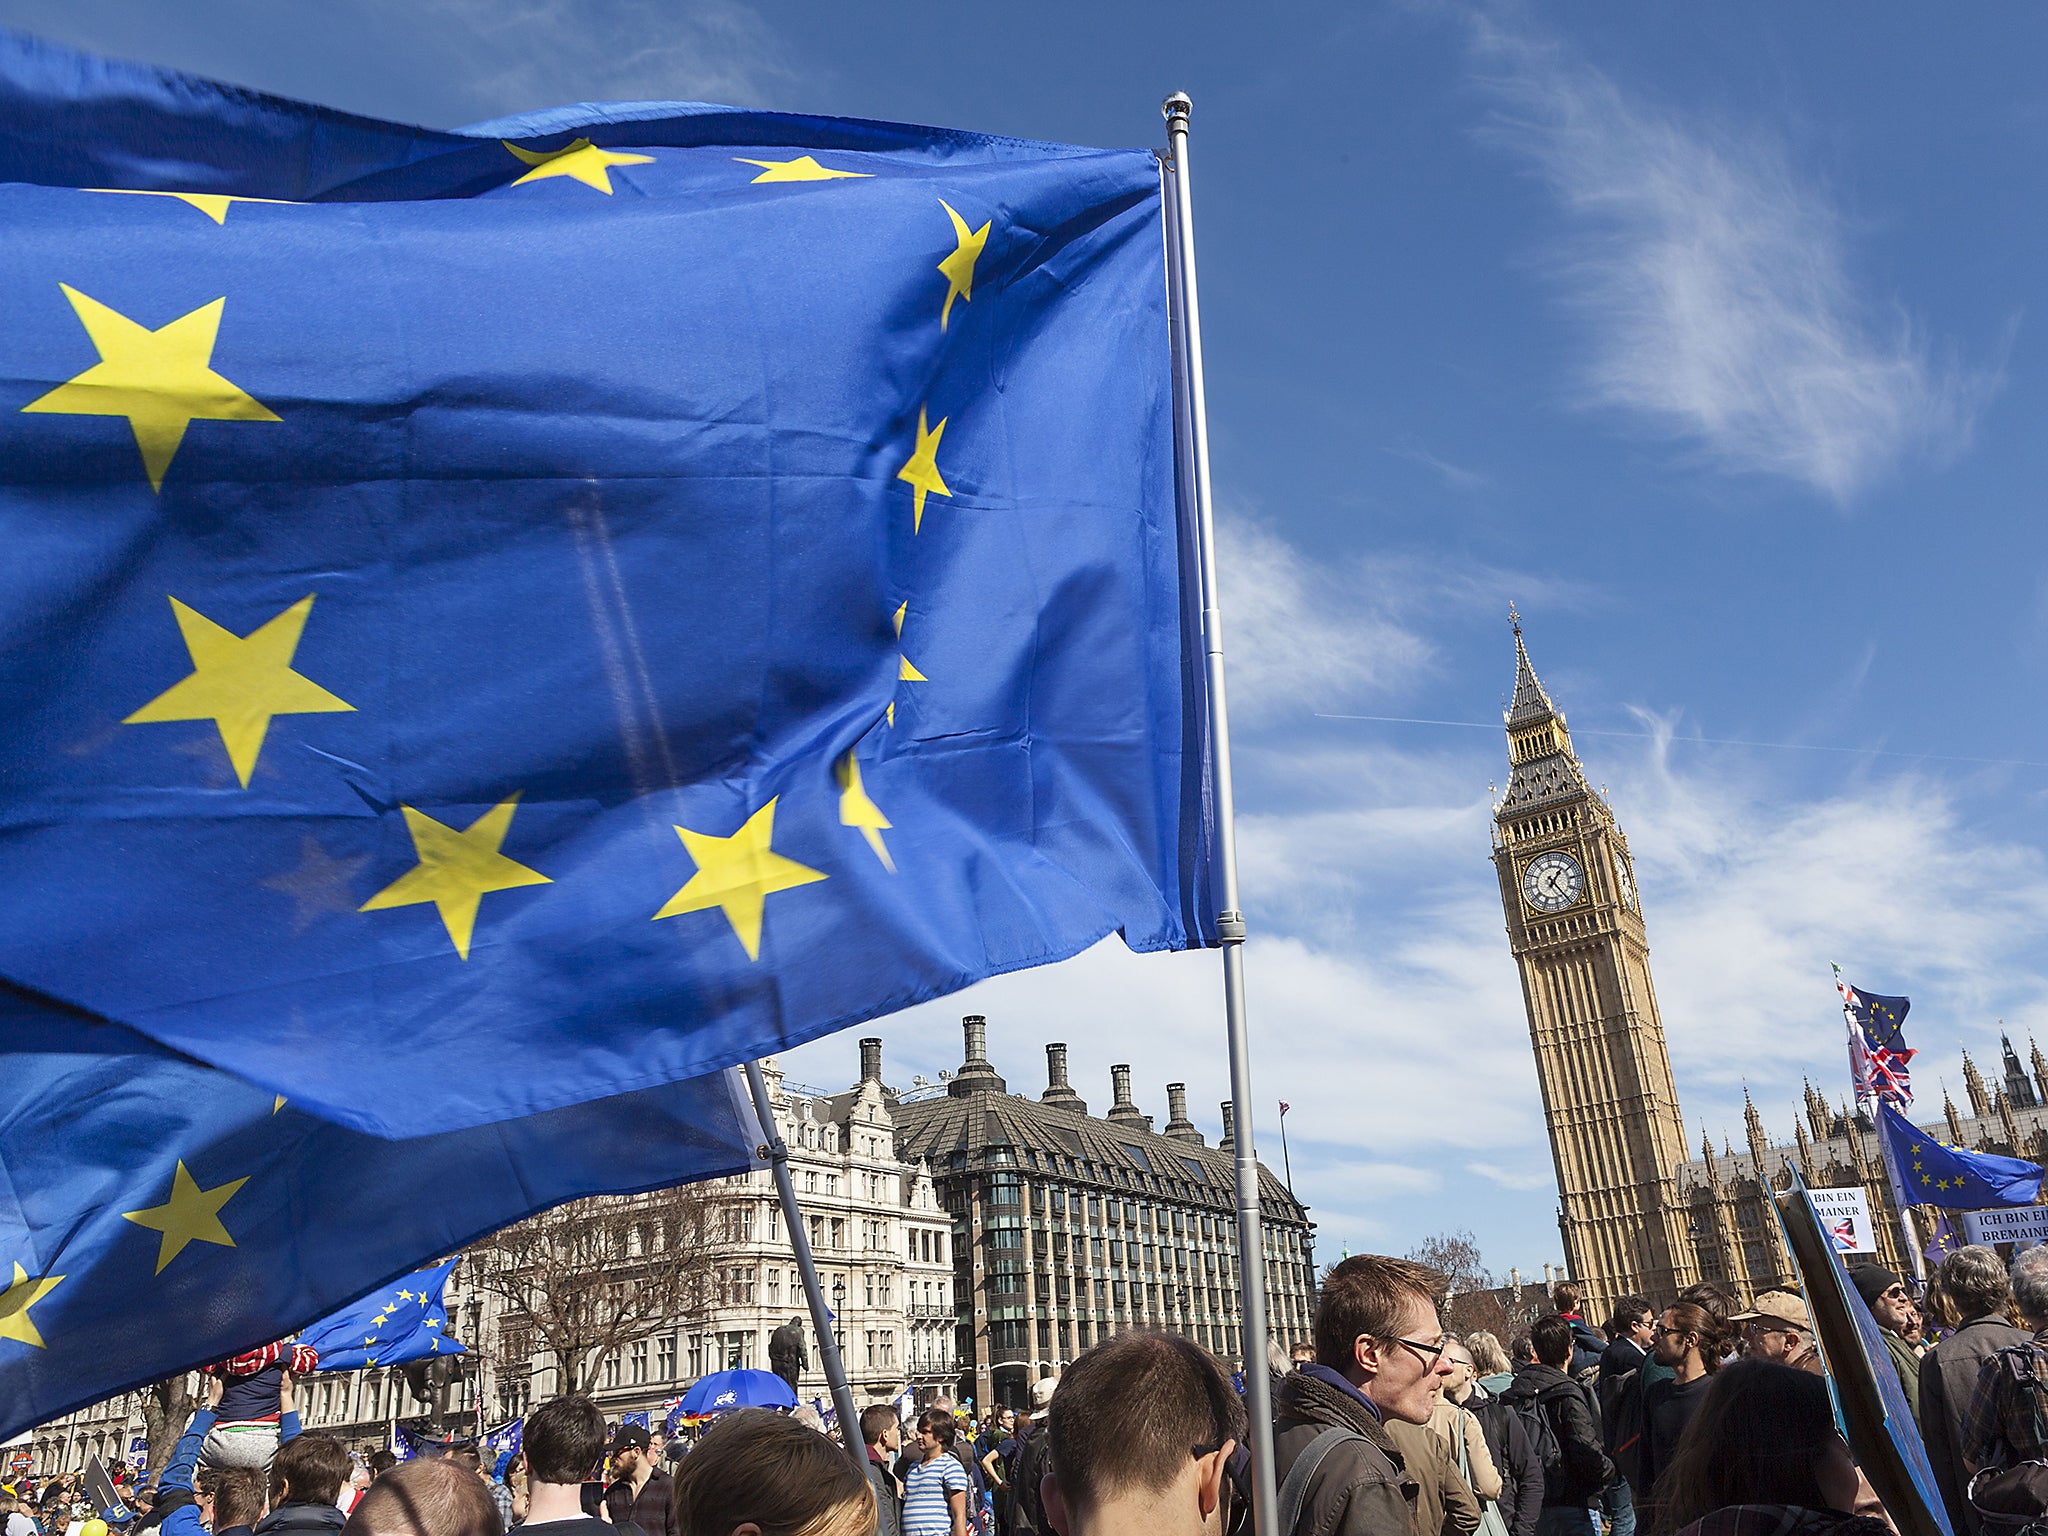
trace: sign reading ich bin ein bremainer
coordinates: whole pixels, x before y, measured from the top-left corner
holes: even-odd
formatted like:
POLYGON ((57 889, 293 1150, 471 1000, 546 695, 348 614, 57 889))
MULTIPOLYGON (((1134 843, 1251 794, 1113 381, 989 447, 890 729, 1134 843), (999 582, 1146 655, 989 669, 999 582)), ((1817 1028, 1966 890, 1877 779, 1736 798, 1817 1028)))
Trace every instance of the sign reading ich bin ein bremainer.
POLYGON ((1990 1245, 2009 1241, 2031 1245, 2048 1240, 2048 1205, 2022 1208, 1998 1208, 1963 1213, 1962 1217, 1968 1240, 1972 1245, 1990 1245))

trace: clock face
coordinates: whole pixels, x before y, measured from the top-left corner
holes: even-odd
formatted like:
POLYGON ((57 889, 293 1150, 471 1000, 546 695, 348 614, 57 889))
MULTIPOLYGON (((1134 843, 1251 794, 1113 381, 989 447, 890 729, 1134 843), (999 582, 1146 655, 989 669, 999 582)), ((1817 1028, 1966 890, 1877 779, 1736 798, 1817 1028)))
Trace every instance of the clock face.
POLYGON ((1583 868, 1569 853, 1553 850, 1532 859, 1522 872, 1521 892, 1531 908, 1544 913, 1561 912, 1576 903, 1584 890, 1585 878, 1583 868))
POLYGON ((1618 890, 1624 905, 1632 911, 1640 911, 1637 894, 1629 862, 1625 856, 1617 855, 1615 863, 1618 890))

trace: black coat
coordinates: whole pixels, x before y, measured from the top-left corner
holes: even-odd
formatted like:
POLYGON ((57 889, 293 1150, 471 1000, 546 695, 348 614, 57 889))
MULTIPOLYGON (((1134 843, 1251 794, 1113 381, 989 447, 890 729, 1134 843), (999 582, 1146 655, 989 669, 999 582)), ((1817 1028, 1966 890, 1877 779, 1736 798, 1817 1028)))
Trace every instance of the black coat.
POLYGON ((1544 1508, 1584 1508, 1614 1476, 1613 1465, 1606 1456, 1595 1408, 1585 1388, 1557 1368, 1537 1363, 1521 1367, 1502 1399, 1511 1406, 1532 1402, 1545 1414, 1572 1482, 1590 1491, 1580 1496, 1570 1487, 1562 1488, 1545 1483, 1544 1508))
POLYGON ((1498 1508, 1512 1536, 1534 1536, 1543 1505, 1543 1474, 1539 1458, 1517 1416, 1508 1406, 1475 1383, 1473 1391, 1464 1404, 1478 1419, 1503 1486, 1498 1508))
POLYGON ((340 1530, 345 1521, 342 1511, 332 1503, 293 1502, 282 1503, 254 1527, 255 1536, 326 1536, 340 1530))

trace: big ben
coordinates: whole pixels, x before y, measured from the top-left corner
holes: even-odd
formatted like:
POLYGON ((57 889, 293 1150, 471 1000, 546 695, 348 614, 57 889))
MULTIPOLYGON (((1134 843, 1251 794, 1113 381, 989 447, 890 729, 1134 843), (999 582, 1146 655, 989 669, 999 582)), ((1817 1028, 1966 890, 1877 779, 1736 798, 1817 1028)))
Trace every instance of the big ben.
POLYGON ((1663 1301, 1698 1277, 1675 1178, 1685 1159, 1683 1126, 1652 982, 1646 933, 1626 839, 1604 799, 1590 791, 1565 723, 1534 672, 1516 619, 1516 683, 1505 718, 1511 768, 1508 786, 1495 809, 1494 852, 1510 943, 1518 964, 1560 1197, 1559 1222, 1569 1273, 1587 1289, 1589 1313, 1630 1292, 1663 1301))

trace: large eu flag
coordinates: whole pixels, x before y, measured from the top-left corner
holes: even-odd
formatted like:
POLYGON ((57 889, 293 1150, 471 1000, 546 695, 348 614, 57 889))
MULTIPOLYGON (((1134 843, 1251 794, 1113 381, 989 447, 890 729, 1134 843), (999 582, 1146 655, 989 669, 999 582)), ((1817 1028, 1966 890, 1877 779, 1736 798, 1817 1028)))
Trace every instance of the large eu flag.
POLYGON ((449 133, 373 121, 0 38, 0 355, 0 978, 276 1090, 307 1111, 390 1136, 433 1133, 696 1075, 1120 935, 1138 951, 1213 943, 1202 679, 1177 470, 1157 157, 886 124, 676 105, 571 108, 449 133))
POLYGON ((1974 1210, 2005 1206, 2028 1206, 2038 1198, 2043 1178, 2043 1166, 2030 1161, 1951 1146, 1918 1129, 1887 1099, 1879 1098, 1877 1106, 1881 1145, 1894 1170, 1894 1187, 1908 1203, 1931 1205, 1950 1210, 1974 1210))
MULTIPOLYGON (((220 1071, 180 1057, 123 1028, 38 1005, 0 986, 0 993, 0 1333, 0 1439, 89 1403, 279 1338, 517 1218, 587 1193, 625 1193, 744 1172, 755 1165, 759 1134, 736 1070, 508 1121, 400 1141, 342 1128, 220 1071)), ((394 1095, 410 1091, 411 1073, 365 1068, 394 1095)))

